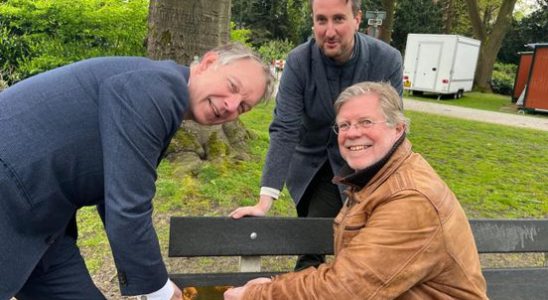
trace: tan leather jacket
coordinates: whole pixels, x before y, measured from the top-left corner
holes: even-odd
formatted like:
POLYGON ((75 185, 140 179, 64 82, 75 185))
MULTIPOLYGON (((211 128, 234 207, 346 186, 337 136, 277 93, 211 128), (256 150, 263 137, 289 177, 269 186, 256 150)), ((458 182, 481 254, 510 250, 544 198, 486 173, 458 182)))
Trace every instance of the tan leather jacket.
POLYGON ((383 166, 364 187, 351 187, 348 199, 334 223, 335 260, 322 265, 317 269, 312 268, 275 277, 271 283, 249 286, 243 299, 327 299, 331 300, 344 299, 486 299, 486 284, 481 272, 479 259, 469 223, 456 197, 421 155, 411 152, 411 143, 406 139, 383 166))

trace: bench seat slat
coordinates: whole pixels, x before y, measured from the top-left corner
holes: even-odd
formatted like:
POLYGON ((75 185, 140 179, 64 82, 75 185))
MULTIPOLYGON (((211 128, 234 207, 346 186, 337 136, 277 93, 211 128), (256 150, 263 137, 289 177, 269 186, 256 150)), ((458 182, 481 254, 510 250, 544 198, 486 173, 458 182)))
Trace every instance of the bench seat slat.
POLYGON ((174 274, 170 274, 170 279, 178 286, 182 288, 187 287, 197 287, 220 286, 239 286, 243 285, 248 281, 260 277, 270 277, 281 273, 279 272, 238 272, 230 273, 196 273, 174 274))
POLYGON ((521 300, 548 299, 548 268, 505 268, 501 269, 482 269, 483 273, 488 285, 488 295, 490 299, 503 300, 521 300))

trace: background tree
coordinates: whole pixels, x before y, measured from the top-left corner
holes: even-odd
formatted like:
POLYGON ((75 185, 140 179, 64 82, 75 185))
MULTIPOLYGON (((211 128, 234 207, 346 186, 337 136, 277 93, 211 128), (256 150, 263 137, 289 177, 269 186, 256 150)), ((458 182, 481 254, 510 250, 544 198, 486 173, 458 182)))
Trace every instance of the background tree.
POLYGON ((379 39, 382 40, 387 43, 390 44, 392 43, 392 36, 394 21, 395 3, 397 2, 394 0, 382 0, 382 4, 385 12, 386 12, 386 16, 384 20, 382 22, 382 29, 380 32, 379 39))
POLYGON ((402 55, 405 55, 405 47, 408 33, 443 33, 442 12, 442 7, 440 3, 435 3, 431 0, 400 0, 396 7, 394 29, 392 36, 392 45, 402 52, 402 55))
POLYGON ((519 57, 518 52, 525 51, 530 51, 532 50, 524 45, 543 42, 548 42, 548 0, 537 0, 538 7, 531 13, 519 19, 515 18, 512 23, 512 27, 504 39, 501 49, 498 54, 497 59, 504 63, 519 64, 519 57))
POLYGON ((148 24, 148 45, 147 50, 150 57, 156 59, 172 59, 182 64, 188 65, 193 61, 194 57, 202 54, 206 51, 219 45, 228 42, 230 29, 230 10, 231 0, 193 1, 165 0, 150 0, 148 24))
MULTIPOLYGON (((236 24, 236 28, 248 28, 252 30, 251 45, 258 47, 269 40, 278 39, 282 40, 288 38, 289 33, 293 30, 290 24, 290 19, 287 8, 288 0, 234 0, 232 8, 233 19, 236 24)), ((295 6, 294 0, 291 7, 295 6)), ((307 2, 306 0, 302 0, 299 2, 307 2)))
POLYGON ((490 81, 497 55, 500 49, 505 35, 510 28, 512 20, 512 13, 517 0, 502 0, 500 7, 494 7, 494 2, 488 2, 488 4, 483 12, 483 19, 480 13, 481 11, 478 5, 478 0, 466 0, 472 26, 474 33, 474 37, 478 39, 482 42, 479 55, 475 78, 475 87, 481 91, 491 91, 490 81))
MULTIPOLYGON (((150 0, 149 16, 148 55, 154 59, 172 59, 182 64, 189 65, 195 57, 229 40, 231 0, 150 0)), ((192 170, 198 168, 201 160, 209 160, 228 157, 235 153, 241 158, 245 158, 245 141, 249 135, 239 120, 221 125, 211 126, 201 126, 191 121, 186 121, 173 139, 167 154, 171 159, 182 161, 181 166, 187 170, 192 170)), ((186 173, 183 169, 180 173, 186 173)))

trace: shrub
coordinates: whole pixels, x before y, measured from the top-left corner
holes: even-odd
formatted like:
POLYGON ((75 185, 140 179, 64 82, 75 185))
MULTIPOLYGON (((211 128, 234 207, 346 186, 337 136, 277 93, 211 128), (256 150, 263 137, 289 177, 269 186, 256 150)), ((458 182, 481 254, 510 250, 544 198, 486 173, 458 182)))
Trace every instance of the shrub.
POLYGON ((513 90, 515 75, 517 70, 517 66, 513 64, 505 64, 496 62, 498 63, 495 63, 491 81, 491 87, 494 93, 506 95, 511 95, 513 90))
POLYGON ((271 62, 278 59, 286 59, 288 54, 294 47, 293 43, 286 39, 284 40, 272 40, 265 43, 258 49, 258 51, 262 58, 266 61, 271 62))

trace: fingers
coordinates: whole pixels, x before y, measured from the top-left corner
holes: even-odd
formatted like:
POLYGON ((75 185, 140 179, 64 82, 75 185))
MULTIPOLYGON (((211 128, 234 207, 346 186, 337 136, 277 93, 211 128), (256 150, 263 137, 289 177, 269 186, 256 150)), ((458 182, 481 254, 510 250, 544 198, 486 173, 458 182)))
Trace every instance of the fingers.
POLYGON ((235 219, 237 219, 241 218, 245 216, 264 216, 265 214, 262 210, 256 207, 246 206, 247 207, 242 207, 238 208, 230 213, 229 216, 235 219))
POLYGON ((183 300, 182 293, 180 289, 173 283, 174 288, 174 292, 170 300, 183 300))
POLYGON ((223 297, 224 295, 224 300, 236 300, 241 299, 242 296, 245 289, 244 287, 237 287, 235 288, 231 288, 224 292, 223 297))

